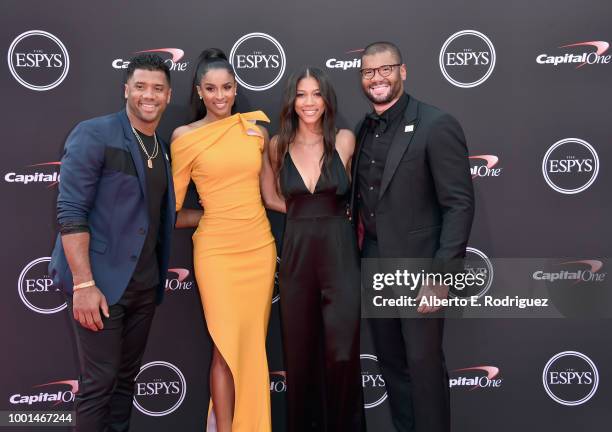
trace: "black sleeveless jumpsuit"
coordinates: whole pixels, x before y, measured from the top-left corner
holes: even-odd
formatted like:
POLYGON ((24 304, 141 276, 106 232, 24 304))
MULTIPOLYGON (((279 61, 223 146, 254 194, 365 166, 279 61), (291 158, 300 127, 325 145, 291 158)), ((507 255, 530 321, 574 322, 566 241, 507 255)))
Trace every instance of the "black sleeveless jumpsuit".
POLYGON ((339 155, 335 150, 332 159, 317 181, 314 193, 310 193, 288 152, 280 173, 280 186, 287 203, 287 213, 279 275, 280 299, 285 366, 287 374, 288 432, 302 431, 357 432, 363 430, 363 406, 359 349, 360 309, 360 285, 359 258, 355 233, 346 215, 347 201, 350 190, 349 180, 339 155))

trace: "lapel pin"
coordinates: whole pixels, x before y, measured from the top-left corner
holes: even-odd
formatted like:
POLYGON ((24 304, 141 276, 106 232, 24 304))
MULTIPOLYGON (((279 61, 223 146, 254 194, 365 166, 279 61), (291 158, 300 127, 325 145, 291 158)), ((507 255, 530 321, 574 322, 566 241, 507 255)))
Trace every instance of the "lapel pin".
POLYGON ((405 130, 403 131, 408 132, 413 132, 414 130, 414 125, 407 125, 406 127, 405 125, 405 130))

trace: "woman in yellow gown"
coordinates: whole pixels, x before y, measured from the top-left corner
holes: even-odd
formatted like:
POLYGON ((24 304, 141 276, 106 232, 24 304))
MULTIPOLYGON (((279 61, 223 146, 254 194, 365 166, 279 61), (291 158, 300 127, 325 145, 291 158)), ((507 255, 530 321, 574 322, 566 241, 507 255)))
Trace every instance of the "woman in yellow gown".
POLYGON ((275 245, 260 193, 260 173, 269 167, 261 161, 268 136, 266 130, 254 124, 256 120, 269 121, 262 111, 230 115, 236 93, 234 71, 221 50, 209 49, 201 54, 195 73, 192 99, 199 114, 196 122, 177 128, 172 137, 171 154, 178 215, 177 227, 198 226, 193 236, 195 273, 207 326, 214 344, 210 375, 211 400, 206 430, 221 432, 267 432, 271 431, 269 376, 265 346, 271 302, 276 259, 275 245), (195 183, 204 211, 181 209, 190 179, 195 183))

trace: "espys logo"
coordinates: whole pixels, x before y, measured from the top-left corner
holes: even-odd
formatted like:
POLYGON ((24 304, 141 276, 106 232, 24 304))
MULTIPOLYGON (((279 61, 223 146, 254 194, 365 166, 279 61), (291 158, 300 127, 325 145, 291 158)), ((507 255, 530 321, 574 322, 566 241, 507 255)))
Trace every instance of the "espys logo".
POLYGON ((34 260, 27 264, 19 275, 18 284, 18 294, 24 304, 32 311, 43 314, 52 314, 64 310, 67 306, 64 296, 61 294, 60 289, 54 287, 53 280, 49 277, 47 267, 52 258, 48 257, 42 257, 34 260))
POLYGON ((14 78, 23 86, 31 90, 40 91, 50 90, 60 85, 68 73, 70 64, 68 51, 60 39, 50 33, 40 30, 32 30, 23 33, 16 37, 10 45, 7 56, 9 69, 14 78))
POLYGON ((255 91, 261 91, 268 90, 280 81, 284 73, 286 65, 286 56, 282 46, 276 39, 269 35, 264 33, 255 32, 244 35, 234 44, 230 52, 229 61, 233 65, 237 81, 245 88, 255 91))
POLYGON ((384 380, 380 370, 379 364, 376 356, 371 354, 360 354, 361 363, 362 385, 364 396, 364 405, 366 409, 373 408, 383 403, 387 398, 387 393, 384 380))
POLYGON ((473 179, 480 177, 480 178, 487 177, 500 177, 503 168, 496 167, 499 161, 498 157, 494 155, 477 155, 475 156, 469 156, 470 164, 470 173, 473 179))
POLYGON ((271 371, 270 374, 270 393, 282 393, 286 392, 287 388, 286 381, 286 371, 271 371))
POLYGON ((58 391, 41 391, 37 390, 33 393, 31 390, 28 394, 23 394, 19 393, 11 395, 9 398, 9 402, 14 405, 39 405, 43 404, 49 407, 54 407, 63 403, 70 403, 74 402, 75 396, 78 390, 78 380, 61 380, 34 386, 35 389, 54 387, 59 387, 58 391))
POLYGON ((496 61, 496 54, 495 49, 490 39, 482 33, 474 30, 463 30, 452 35, 446 40, 441 49, 439 56, 439 66, 444 77, 452 84, 458 87, 465 88, 475 87, 481 84, 489 78, 493 72, 496 61))
MULTIPOLYGON (((166 59, 165 62, 167 64, 171 71, 177 71, 181 72, 186 71, 188 66, 189 62, 179 62, 184 56, 184 52, 182 49, 174 48, 157 48, 159 49, 154 49, 138 51, 133 54, 149 53, 164 54, 170 54, 171 58, 166 59)), ((130 61, 119 58, 112 61, 112 67, 116 69, 127 69, 130 61)))
POLYGON ((480 298, 488 292, 492 285, 494 277, 494 270, 492 262, 484 252, 472 247, 467 247, 464 262, 464 271, 475 276, 480 275, 484 275, 484 284, 468 286, 460 290, 451 287, 448 294, 452 297, 468 298, 474 296, 480 298))
POLYGON ((603 266, 603 262, 599 260, 578 260, 564 262, 557 265, 562 268, 555 271, 549 271, 537 270, 532 276, 534 280, 550 282, 563 281, 572 281, 574 285, 583 282, 604 282, 608 272, 601 272, 603 266))
POLYGON ((361 66, 361 58, 355 56, 359 56, 365 49, 355 49, 355 50, 346 51, 345 55, 349 55, 354 58, 347 60, 332 58, 328 59, 325 64, 328 69, 340 69, 344 70, 351 69, 359 69, 361 66))
POLYGON ((168 274, 166 280, 165 287, 165 291, 169 291, 173 292, 178 291, 184 291, 191 290, 194 285, 194 280, 187 280, 190 274, 189 270, 182 268, 168 268, 168 274))
POLYGON ((281 260, 281 258, 277 256, 276 261, 276 268, 274 276, 274 283, 272 303, 273 304, 279 301, 280 299, 279 275, 279 268, 281 260))
POLYGON ((184 376, 178 367, 168 362, 162 361, 156 361, 145 364, 141 367, 140 371, 135 380, 135 388, 133 402, 135 407, 144 414, 156 417, 168 415, 178 409, 182 403, 186 395, 187 386, 184 376))
POLYGON ((32 169, 31 172, 24 173, 10 172, 5 174, 4 178, 5 182, 12 183, 22 184, 24 185, 34 183, 47 183, 49 188, 56 185, 60 182, 60 175, 58 169, 62 162, 46 162, 27 166, 26 168, 32 169))
POLYGON ((586 65, 610 64, 612 60, 612 54, 604 55, 609 49, 609 43, 604 41, 588 41, 569 44, 558 47, 560 49, 573 49, 574 52, 567 52, 562 55, 551 55, 544 53, 537 56, 535 61, 539 64, 557 66, 565 64, 577 64, 576 69, 582 68, 586 65), (595 50, 584 51, 585 47, 595 50))
POLYGON ((594 362, 588 357, 580 352, 572 351, 564 351, 553 356, 546 364, 543 371, 542 378, 543 385, 546 392, 552 399, 560 404, 568 406, 577 406, 585 403, 593 397, 597 390, 599 382, 599 376, 597 368, 594 362))
POLYGON ((567 194, 574 194, 582 192, 591 186, 596 180, 599 170, 599 157, 593 146, 581 139, 575 138, 566 138, 555 143, 548 149, 543 158, 542 163, 542 171, 545 181, 551 188, 560 193, 567 194))
POLYGON ((498 377, 500 370, 494 366, 476 366, 474 367, 462 368, 451 371, 451 374, 457 374, 457 376, 449 379, 449 387, 453 388, 457 387, 462 388, 468 388, 469 391, 486 388, 500 388, 503 380, 498 377))

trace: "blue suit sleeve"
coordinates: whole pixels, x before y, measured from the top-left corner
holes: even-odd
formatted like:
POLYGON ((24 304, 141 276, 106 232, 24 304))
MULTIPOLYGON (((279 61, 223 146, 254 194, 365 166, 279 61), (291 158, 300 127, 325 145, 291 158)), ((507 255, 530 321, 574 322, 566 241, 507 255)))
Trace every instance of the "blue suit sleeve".
POLYGON ((98 133, 88 123, 80 123, 71 133, 67 139, 61 161, 59 193, 57 201, 57 220, 63 233, 84 231, 88 230, 88 217, 93 204, 104 163, 105 146, 98 133))

